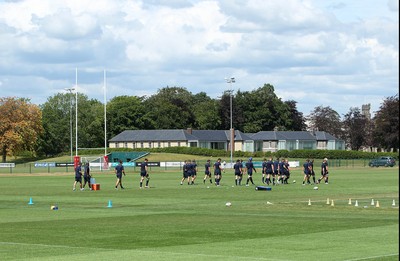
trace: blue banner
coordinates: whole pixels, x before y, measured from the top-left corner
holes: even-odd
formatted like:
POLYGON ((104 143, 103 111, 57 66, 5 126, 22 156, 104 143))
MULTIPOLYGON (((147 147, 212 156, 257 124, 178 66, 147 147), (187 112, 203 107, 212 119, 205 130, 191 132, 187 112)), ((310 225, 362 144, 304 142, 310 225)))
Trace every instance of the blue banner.
POLYGON ((56 165, 56 163, 54 162, 38 162, 34 163, 34 166, 37 167, 55 167, 56 165))

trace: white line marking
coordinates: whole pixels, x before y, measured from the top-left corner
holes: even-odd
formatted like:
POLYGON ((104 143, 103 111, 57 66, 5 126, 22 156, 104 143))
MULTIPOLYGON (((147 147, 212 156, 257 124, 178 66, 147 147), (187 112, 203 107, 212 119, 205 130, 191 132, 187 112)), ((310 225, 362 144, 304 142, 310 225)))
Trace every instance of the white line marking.
POLYGON ((343 260, 346 261, 357 261, 364 260, 373 259, 385 257, 398 256, 399 254, 400 253, 395 254, 397 253, 393 254, 383 255, 378 256, 374 256, 361 258, 353 259, 343 260))

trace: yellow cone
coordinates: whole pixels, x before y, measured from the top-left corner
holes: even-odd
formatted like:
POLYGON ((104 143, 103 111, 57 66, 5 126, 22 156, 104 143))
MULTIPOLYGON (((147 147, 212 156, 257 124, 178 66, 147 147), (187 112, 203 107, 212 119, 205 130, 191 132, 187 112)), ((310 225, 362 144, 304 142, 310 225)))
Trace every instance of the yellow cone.
POLYGON ((328 197, 327 200, 326 204, 329 205, 330 203, 330 201, 328 197))
POLYGON ((331 206, 334 206, 334 202, 335 201, 331 200, 331 206))
POLYGON ((376 201, 376 207, 379 208, 380 207, 379 202, 380 201, 376 201))
POLYGON ((351 205, 352 203, 351 198, 349 198, 349 200, 348 204, 351 205))
POLYGON ((310 206, 311 204, 311 200, 309 199, 308 205, 310 206))

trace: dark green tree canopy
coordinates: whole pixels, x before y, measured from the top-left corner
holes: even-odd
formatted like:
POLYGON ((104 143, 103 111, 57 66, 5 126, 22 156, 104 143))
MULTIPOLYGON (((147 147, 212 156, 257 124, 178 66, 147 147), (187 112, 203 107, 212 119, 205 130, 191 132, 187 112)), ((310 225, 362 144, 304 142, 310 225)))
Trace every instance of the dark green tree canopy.
POLYGON ((193 95, 184 88, 182 87, 166 87, 159 90, 158 93, 150 97, 143 102, 146 110, 146 115, 153 123, 155 129, 183 129, 195 126, 195 120, 193 99, 193 95))
POLYGON ((341 119, 339 114, 329 106, 325 107, 321 105, 316 107, 310 114, 307 118, 309 122, 309 127, 314 130, 324 131, 331 134, 336 137, 339 138, 343 136, 342 125, 341 119))
POLYGON ((386 149, 386 150, 397 149, 399 148, 399 95, 398 94, 386 98, 383 103, 380 107, 380 110, 376 114, 374 118, 375 125, 373 132, 374 141, 373 142, 375 146, 386 149))
POLYGON ((143 103, 144 98, 135 96, 116 96, 108 102, 107 107, 107 129, 108 137, 111 138, 125 130, 144 129, 153 129, 154 125, 151 120, 152 119, 147 118, 146 113, 145 107, 143 103))
MULTIPOLYGON (((252 91, 238 91, 234 93, 229 90, 223 92, 222 96, 215 99, 211 98, 204 92, 193 94, 183 87, 166 87, 158 90, 156 94, 148 97, 126 96, 116 96, 107 103, 107 140, 111 138, 125 130, 136 129, 184 129, 188 128, 201 129, 229 129, 231 122, 231 104, 232 106, 232 125, 234 129, 247 133, 254 133, 260 131, 284 130, 291 131, 303 131, 307 129, 306 118, 308 121, 308 127, 312 129, 327 132, 346 141, 348 146, 355 150, 372 145, 387 150, 398 149, 399 140, 398 136, 399 122, 399 101, 398 94, 386 99, 372 120, 365 119, 358 108, 351 108, 342 121, 338 113, 330 107, 318 106, 305 118, 302 113, 297 110, 297 102, 293 100, 283 101, 275 93, 275 88, 270 84, 266 84, 252 91)), ((75 93, 59 93, 51 97, 40 107, 42 116, 41 123, 43 131, 39 133, 40 137, 36 145, 36 150, 45 155, 55 155, 67 151, 71 148, 70 127, 70 119, 73 127, 72 143, 75 150, 75 93)), ((104 147, 104 104, 96 100, 91 100, 85 95, 78 93, 78 148, 85 148, 104 147)))
POLYGON ((364 115, 362 115, 360 109, 357 107, 353 108, 350 108, 349 112, 344 116, 343 126, 344 130, 344 136, 346 143, 347 147, 351 148, 353 150, 359 150, 365 143, 367 135, 367 124, 368 122, 364 115))

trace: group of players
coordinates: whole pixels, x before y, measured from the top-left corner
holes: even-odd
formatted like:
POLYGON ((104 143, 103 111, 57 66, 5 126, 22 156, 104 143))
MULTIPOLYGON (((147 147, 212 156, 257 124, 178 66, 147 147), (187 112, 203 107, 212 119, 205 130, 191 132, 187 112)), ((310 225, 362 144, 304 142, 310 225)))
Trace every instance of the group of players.
MULTIPOLYGON (((90 190, 92 190, 91 177, 89 163, 85 163, 84 170, 84 174, 82 174, 82 164, 80 161, 75 169, 75 179, 73 185, 73 191, 76 191, 76 186, 79 182, 80 189, 82 192, 85 188, 86 184, 88 184, 90 190), (85 183, 82 184, 82 175, 85 183)), ((146 158, 140 165, 140 177, 139 188, 142 189, 143 187, 143 183, 145 180, 145 188, 149 188, 149 183, 150 177, 148 167, 148 159, 146 158)), ((122 183, 122 176, 126 176, 125 170, 122 161, 120 160, 118 165, 114 169, 117 179, 115 186, 115 188, 117 191, 119 187, 124 190, 122 183)))
POLYGON ((327 184, 328 184, 329 177, 328 164, 328 159, 324 158, 322 163, 321 166, 321 174, 320 178, 316 181, 314 167, 314 160, 312 159, 307 159, 305 163, 303 165, 303 170, 304 176, 303 180, 302 185, 309 184, 319 184, 323 179, 326 185, 327 184), (313 180, 313 183, 311 183, 310 178, 314 179, 313 180))
MULTIPOLYGON (((274 161, 271 156, 268 160, 264 159, 262 163, 262 183, 268 185, 288 184, 288 181, 290 177, 290 169, 288 159, 282 159, 276 158, 274 161)), ((314 164, 314 160, 307 159, 303 166, 303 170, 304 176, 302 185, 311 184, 319 184, 323 179, 326 185, 329 179, 328 164, 327 158, 324 158, 321 167, 321 176, 317 181, 315 177, 314 164), (313 182, 309 181, 312 177, 313 182)), ((256 173, 257 171, 253 163, 251 156, 244 165, 242 160, 238 159, 233 167, 235 176, 235 186, 241 186, 242 184, 243 175, 247 174, 246 187, 251 181, 251 185, 255 185, 253 178, 253 173, 256 173)), ((220 182, 225 171, 225 164, 221 163, 221 159, 219 157, 212 167, 210 159, 206 161, 203 182, 205 185, 207 178, 212 185, 212 173, 214 173, 214 182, 216 186, 220 186, 220 182)), ((183 166, 183 176, 180 183, 182 186, 186 179, 188 185, 194 185, 197 176, 198 168, 197 164, 195 160, 186 160, 183 166)), ((91 179, 89 163, 86 163, 84 167, 84 183, 82 186, 82 174, 81 163, 75 168, 75 180, 73 186, 73 190, 76 191, 76 184, 80 182, 80 189, 83 190, 88 182, 89 189, 91 190, 91 179)), ((143 188, 143 183, 146 179, 145 188, 149 188, 149 182, 148 161, 146 158, 140 165, 140 184, 139 188, 143 188)), ((125 189, 122 185, 122 175, 126 175, 121 160, 115 168, 115 172, 117 179, 115 189, 118 189, 119 185, 121 189, 125 189)))
MULTIPOLYGON (((288 181, 290 177, 290 167, 287 159, 282 159, 276 158, 274 161, 271 156, 268 160, 264 159, 262 163, 262 183, 268 185, 288 184, 288 181)), ((242 184, 243 175, 247 174, 246 187, 250 184, 255 185, 253 178, 253 173, 256 173, 257 171, 253 163, 252 157, 251 156, 245 164, 243 164, 243 160, 238 159, 233 167, 235 176, 235 186, 241 186, 242 184)), ((321 164, 321 176, 317 181, 315 177, 314 166, 314 160, 307 159, 303 166, 304 179, 303 180, 303 185, 310 184, 319 184, 323 179, 327 185, 328 183, 328 165, 326 157, 321 164), (309 181, 312 177, 313 182, 309 181)), ((220 158, 212 165, 210 160, 206 161, 203 181, 204 185, 208 179, 211 184, 213 183, 212 177, 212 173, 214 173, 214 184, 219 187, 222 175, 225 171, 224 164, 222 163, 220 158)), ((180 183, 182 186, 186 179, 188 184, 194 186, 198 171, 198 167, 195 160, 186 160, 183 166, 183 176, 180 183)))

